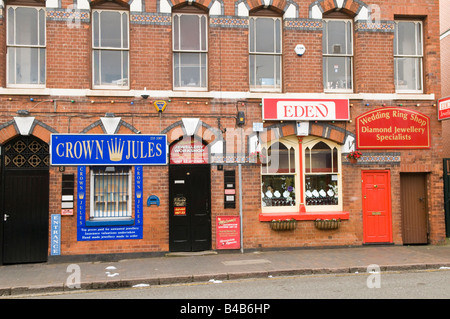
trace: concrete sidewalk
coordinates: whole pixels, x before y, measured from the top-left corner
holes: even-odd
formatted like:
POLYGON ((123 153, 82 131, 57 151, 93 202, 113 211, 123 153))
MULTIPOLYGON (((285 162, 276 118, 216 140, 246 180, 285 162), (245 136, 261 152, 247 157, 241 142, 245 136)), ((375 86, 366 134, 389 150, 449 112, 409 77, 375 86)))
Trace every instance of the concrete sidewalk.
POLYGON ((182 257, 169 256, 119 260, 112 262, 44 263, 0 266, 0 296, 4 296, 61 291, 72 291, 76 289, 96 289, 129 287, 145 285, 159 285, 179 283, 219 281, 247 278, 263 278, 279 276, 336 273, 366 273, 368 265, 377 264, 382 271, 399 271, 437 269, 446 269, 450 267, 450 245, 434 246, 426 246, 368 246, 345 248, 303 249, 255 252, 211 252, 186 254, 182 257), (80 288, 70 287, 77 284, 80 288))

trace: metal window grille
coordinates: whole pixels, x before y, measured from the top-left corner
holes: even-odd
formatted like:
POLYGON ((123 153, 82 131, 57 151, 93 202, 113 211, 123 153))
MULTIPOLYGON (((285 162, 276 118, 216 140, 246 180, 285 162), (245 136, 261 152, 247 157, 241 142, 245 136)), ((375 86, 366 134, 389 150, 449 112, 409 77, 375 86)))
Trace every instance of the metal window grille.
POLYGON ((91 219, 127 219, 132 217, 131 204, 131 176, 129 168, 115 167, 108 167, 106 168, 93 168, 91 171, 91 192, 92 196, 91 213, 91 219))

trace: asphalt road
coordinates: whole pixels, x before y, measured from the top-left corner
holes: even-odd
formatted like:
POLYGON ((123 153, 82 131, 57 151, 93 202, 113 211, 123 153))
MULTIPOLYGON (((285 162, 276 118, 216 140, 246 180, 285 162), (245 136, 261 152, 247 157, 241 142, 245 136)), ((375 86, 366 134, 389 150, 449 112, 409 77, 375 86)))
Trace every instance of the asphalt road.
MULTIPOLYGON (((50 299, 149 299, 168 300, 179 299, 178 306, 182 312, 181 307, 190 300, 197 304, 203 300, 209 300, 213 299, 222 304, 231 300, 245 302, 249 300, 278 299, 294 300, 317 299, 450 299, 450 269, 435 270, 408 272, 396 272, 384 273, 380 272, 331 275, 310 275, 256 279, 237 280, 158 286, 140 286, 124 289, 85 291, 76 291, 72 292, 10 297, 9 299, 27 298, 50 299)), ((172 312, 178 309, 171 309, 172 312)))

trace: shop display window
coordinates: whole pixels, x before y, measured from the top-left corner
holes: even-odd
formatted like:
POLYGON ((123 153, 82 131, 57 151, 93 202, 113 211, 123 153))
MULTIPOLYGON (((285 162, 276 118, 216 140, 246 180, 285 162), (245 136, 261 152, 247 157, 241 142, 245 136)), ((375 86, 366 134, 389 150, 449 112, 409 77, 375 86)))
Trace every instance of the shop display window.
POLYGON ((336 147, 331 147, 327 144, 323 142, 318 142, 311 147, 308 145, 305 149, 305 205, 338 205, 338 151, 336 147))
POLYGON ((280 142, 276 142, 267 148, 262 150, 262 157, 266 159, 262 165, 262 207, 277 206, 295 206, 295 181, 296 177, 295 172, 295 149, 288 144, 289 147, 280 142))
POLYGON ((261 170, 261 204, 263 213, 299 213, 299 205, 304 204, 307 212, 325 212, 342 210, 342 204, 340 164, 340 146, 330 141, 315 137, 306 137, 300 145, 296 138, 287 138, 272 142, 262 147, 261 152, 262 163, 261 170), (300 149, 302 153, 302 166, 303 170, 300 174, 299 155, 300 149))

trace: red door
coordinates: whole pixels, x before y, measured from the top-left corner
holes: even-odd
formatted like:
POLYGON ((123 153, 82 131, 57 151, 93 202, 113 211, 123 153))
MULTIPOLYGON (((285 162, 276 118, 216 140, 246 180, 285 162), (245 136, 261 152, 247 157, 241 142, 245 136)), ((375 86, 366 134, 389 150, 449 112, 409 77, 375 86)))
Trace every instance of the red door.
POLYGON ((388 243, 392 242, 392 231, 391 208, 390 171, 386 170, 379 171, 377 170, 371 170, 367 171, 362 171, 363 213, 363 221, 364 243, 388 243))

